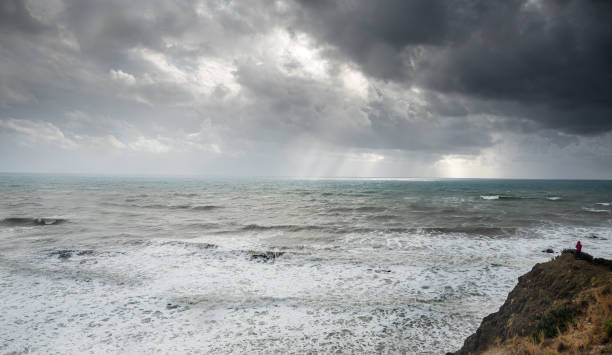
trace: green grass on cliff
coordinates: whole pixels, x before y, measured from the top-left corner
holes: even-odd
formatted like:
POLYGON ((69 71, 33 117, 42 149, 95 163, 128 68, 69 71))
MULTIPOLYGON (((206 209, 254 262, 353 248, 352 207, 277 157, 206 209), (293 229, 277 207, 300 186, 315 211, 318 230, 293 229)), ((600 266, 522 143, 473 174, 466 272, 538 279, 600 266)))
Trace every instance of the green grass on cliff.
POLYGON ((567 331, 569 325, 574 317, 578 313, 577 308, 573 303, 569 303, 550 309, 544 313, 541 319, 537 323, 531 335, 532 338, 538 343, 542 335, 546 338, 552 338, 557 336, 560 332, 562 333, 567 331))
POLYGON ((607 319, 604 324, 604 333, 605 333, 607 337, 612 338, 612 318, 608 319, 607 319))

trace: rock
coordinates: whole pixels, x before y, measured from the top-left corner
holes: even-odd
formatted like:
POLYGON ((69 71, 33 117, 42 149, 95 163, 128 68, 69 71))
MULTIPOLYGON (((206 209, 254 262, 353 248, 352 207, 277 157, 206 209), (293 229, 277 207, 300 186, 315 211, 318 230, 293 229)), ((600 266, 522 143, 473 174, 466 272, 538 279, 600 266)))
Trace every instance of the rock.
MULTIPOLYGON (((578 300, 586 300, 589 295, 612 284, 612 260, 598 258, 591 261, 587 259, 576 260, 572 252, 568 250, 555 259, 548 262, 535 265, 531 271, 519 277, 518 282, 498 311, 485 317, 477 331, 466 339, 461 349, 454 353, 458 355, 469 354, 479 354, 488 351, 492 353, 524 353, 518 350, 535 346, 531 334, 547 325, 546 321, 560 318, 561 310, 567 310, 569 323, 575 317, 587 318, 594 315, 589 307, 582 304, 578 300)), ((597 302, 602 302, 601 309, 612 309, 607 297, 601 297, 597 302)), ((583 330, 567 326, 567 332, 583 332, 583 330)), ((586 334, 582 334, 581 339, 587 339, 586 334)), ((552 338, 542 332, 544 338, 552 338)), ((550 329, 563 328, 556 325, 550 329)))
POLYGON ((255 261, 259 261, 266 262, 273 261, 278 257, 284 254, 284 252, 269 251, 261 252, 249 251, 248 254, 250 255, 250 259, 255 261))
POLYGON ((378 270, 374 270, 374 272, 379 273, 390 273, 393 271, 386 269, 376 269, 378 270))
POLYGON ((551 253, 554 253, 554 250, 550 248, 546 249, 541 252, 551 253))
POLYGON ((59 250, 49 253, 49 256, 58 256, 58 258, 63 259, 68 259, 75 255, 80 256, 91 255, 95 254, 93 250, 59 250))
POLYGON ((75 251, 71 250, 59 250, 57 251, 52 252, 48 255, 53 256, 57 255, 59 259, 66 259, 70 258, 75 251))
POLYGON ((592 239, 607 240, 607 238, 603 237, 601 237, 595 234, 592 234, 585 237, 586 238, 592 239))

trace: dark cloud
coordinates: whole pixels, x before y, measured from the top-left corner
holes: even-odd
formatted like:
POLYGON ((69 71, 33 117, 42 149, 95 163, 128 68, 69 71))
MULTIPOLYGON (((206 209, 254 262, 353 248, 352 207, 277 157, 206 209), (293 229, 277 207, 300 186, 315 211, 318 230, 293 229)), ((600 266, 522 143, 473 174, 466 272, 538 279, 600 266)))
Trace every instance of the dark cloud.
MULTIPOLYGON (((378 3, 368 1, 336 2, 302 1, 296 23, 298 27, 316 36, 324 45, 328 44, 359 65, 367 73, 380 78, 428 88, 439 92, 463 95, 480 99, 517 102, 534 109, 521 111, 521 116, 551 127, 578 134, 590 134, 612 130, 612 6, 612 2, 595 0, 493 1, 398 1, 378 3)), ((518 116, 518 112, 508 111, 505 115, 518 116)))
MULTIPOLYGON (((428 0, 344 1, 255 0, 247 2, 220 0, 187 1, 4 0, 0 5, 0 160, 20 169, 38 153, 60 164, 68 171, 73 160, 86 170, 105 160, 108 167, 170 167, 183 157, 187 171, 204 159, 220 172, 276 172, 289 175, 298 170, 326 173, 348 163, 350 173, 359 175, 362 165, 371 167, 370 175, 435 174, 441 165, 476 160, 482 165, 491 160, 504 172, 517 169, 521 161, 531 160, 532 167, 545 160, 559 160, 559 172, 573 160, 609 161, 612 108, 611 3, 604 1, 553 0, 457 1, 428 0), (16 163, 23 147, 29 149, 21 165, 16 163), (503 158, 504 152, 519 144, 522 149, 503 158), (509 160, 517 161, 511 170, 503 167, 509 160), (572 159, 558 159, 570 151, 572 159)), ((586 175, 609 176, 609 168, 599 168, 586 175)))
POLYGON ((0 33, 3 32, 11 34, 18 32, 29 34, 35 34, 43 31, 47 28, 32 16, 26 7, 23 0, 3 0, 0 4, 0 33))
POLYGON ((416 0, 412 1, 392 0, 381 3, 366 1, 298 1, 299 5, 295 15, 295 24, 320 39, 323 44, 331 44, 358 63, 367 73, 389 80, 401 80, 413 77, 415 69, 414 64, 423 54, 423 48, 444 47, 466 40, 488 20, 501 19, 509 13, 515 13, 521 4, 514 0, 501 2, 475 1, 416 0))

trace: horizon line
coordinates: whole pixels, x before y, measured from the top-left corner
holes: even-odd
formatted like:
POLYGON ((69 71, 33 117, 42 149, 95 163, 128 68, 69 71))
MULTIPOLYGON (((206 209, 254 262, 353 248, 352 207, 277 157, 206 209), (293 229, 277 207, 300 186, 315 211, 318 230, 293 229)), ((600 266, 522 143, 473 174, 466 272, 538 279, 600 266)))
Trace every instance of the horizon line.
POLYGON ((419 176, 308 176, 286 175, 258 175, 203 173, 121 173, 115 172, 111 173, 89 172, 35 172, 13 171, 0 171, 0 175, 45 175, 68 176, 99 177, 161 178, 186 178, 190 177, 239 179, 243 178, 280 179, 311 180, 396 180, 400 181, 417 180, 530 180, 571 181, 612 181, 612 178, 592 178, 570 177, 559 177, 555 178, 549 177, 453 177, 419 176))

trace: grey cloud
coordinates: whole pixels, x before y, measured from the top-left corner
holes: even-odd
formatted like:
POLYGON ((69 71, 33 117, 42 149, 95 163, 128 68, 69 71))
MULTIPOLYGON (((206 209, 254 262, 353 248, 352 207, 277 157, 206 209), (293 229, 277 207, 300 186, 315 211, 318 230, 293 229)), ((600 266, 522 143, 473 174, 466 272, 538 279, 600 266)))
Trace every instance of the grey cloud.
POLYGON ((328 44, 359 65, 369 74, 382 79, 401 82, 409 86, 422 86, 439 92, 463 95, 469 98, 516 102, 529 107, 519 114, 510 110, 502 114, 530 119, 546 127, 557 128, 574 134, 594 134, 612 130, 612 21, 612 3, 607 1, 585 0, 501 1, 434 1, 344 2, 300 2, 300 11, 296 21, 297 26, 319 38, 322 44, 328 44))
POLYGON ((107 65, 122 66, 130 66, 131 71, 138 71, 138 63, 130 63, 124 53, 136 47, 150 48, 189 61, 202 54, 219 55, 235 44, 230 44, 227 40, 238 41, 243 37, 266 29, 275 13, 274 8, 263 5, 258 1, 235 5, 223 0, 194 2, 190 1, 172 1, 128 2, 117 0, 106 1, 84 0, 67 0, 66 8, 62 15, 62 20, 77 37, 82 49, 107 65))
MULTIPOLYGON (((26 6, 23 0, 5 0, 0 3, 0 31, 11 34, 14 33, 37 34, 47 29, 45 25, 41 23, 32 16, 26 6)), ((1 38, 5 36, 0 36, 1 38)))
MULTIPOLYGON (((611 130, 610 45, 609 3, 592 1, 423 1, 246 1, 120 1, 60 0, 48 3, 8 0, 0 5, 0 118, 1 123, 0 161, 16 165, 19 143, 27 137, 27 158, 37 162, 36 151, 52 160, 66 151, 60 163, 69 166, 71 161, 87 162, 86 169, 93 169, 97 158, 109 167, 156 169, 160 166, 150 154, 164 154, 169 170, 174 161, 183 161, 181 169, 200 166, 228 173, 262 170, 287 174, 300 167, 299 157, 307 152, 331 152, 320 171, 348 159, 358 173, 360 157, 386 156, 376 164, 395 174, 435 171, 434 163, 445 155, 477 156, 500 145, 506 135, 528 136, 551 149, 568 150, 583 138, 611 130), (346 71, 357 73, 357 82, 344 82, 346 71), (47 139, 37 148, 38 133, 63 139, 47 139), (112 154, 113 146, 126 156, 112 154), (53 156, 44 155, 52 144, 53 156), (211 165, 199 161, 203 154, 211 165)), ((588 151, 583 143, 573 157, 596 156, 609 161, 609 144, 596 151, 588 151)), ((525 148, 524 156, 542 147, 534 143, 525 148)))
POLYGON ((440 0, 416 0, 412 1, 392 0, 383 2, 361 1, 298 1, 299 6, 296 11, 294 24, 299 28, 306 30, 321 40, 323 44, 331 44, 359 64, 367 73, 388 80, 403 80, 412 77, 414 69, 411 62, 421 54, 421 46, 444 46, 455 41, 464 40, 472 30, 471 26, 478 26, 481 13, 489 13, 496 6, 499 12, 505 11, 507 7, 516 6, 516 1, 503 2, 492 5, 488 2, 457 1, 451 2, 440 0))
MULTIPOLYGON (((430 106, 414 101, 408 103, 407 107, 397 107, 394 97, 389 97, 383 90, 379 89, 378 96, 372 99, 348 98, 342 90, 337 78, 332 77, 329 84, 323 84, 315 80, 300 78, 288 78, 277 70, 264 66, 245 65, 240 67, 236 73, 238 81, 247 92, 248 102, 253 103, 242 107, 240 111, 232 116, 244 117, 233 130, 243 130, 250 133, 261 132, 255 136, 284 141, 302 135, 316 136, 330 143, 350 147, 376 149, 396 149, 429 152, 474 154, 480 149, 494 144, 488 133, 491 127, 473 122, 465 116, 447 118, 437 113, 430 106)), ((446 112, 462 109, 449 106, 436 111, 446 112)), ((404 96, 403 101, 410 100, 404 96)))

